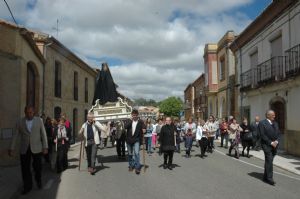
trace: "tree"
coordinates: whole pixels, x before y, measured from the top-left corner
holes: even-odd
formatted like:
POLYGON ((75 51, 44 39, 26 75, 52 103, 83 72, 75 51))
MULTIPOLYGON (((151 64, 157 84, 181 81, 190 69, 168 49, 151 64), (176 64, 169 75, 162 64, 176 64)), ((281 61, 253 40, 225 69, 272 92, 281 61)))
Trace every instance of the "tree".
POLYGON ((157 106, 157 102, 155 100, 151 99, 148 100, 143 98, 139 98, 134 100, 134 105, 137 106, 155 106, 155 107, 157 106))
POLYGON ((174 117, 178 117, 180 112, 181 111, 183 107, 183 103, 181 99, 178 97, 170 97, 164 100, 159 103, 159 108, 161 113, 164 113, 164 115, 174 117))

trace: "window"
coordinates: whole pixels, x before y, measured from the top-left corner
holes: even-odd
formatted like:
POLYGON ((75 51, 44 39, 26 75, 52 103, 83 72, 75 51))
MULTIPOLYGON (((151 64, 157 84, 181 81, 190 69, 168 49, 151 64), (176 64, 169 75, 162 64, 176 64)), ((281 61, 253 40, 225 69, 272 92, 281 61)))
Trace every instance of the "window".
POLYGON ((251 80, 250 80, 253 85, 256 85, 257 83, 257 76, 256 71, 258 70, 254 70, 257 68, 258 62, 258 53, 257 51, 255 52, 254 53, 250 55, 250 62, 251 66, 250 66, 252 70, 251 72, 251 76, 249 76, 253 79, 251 80))
POLYGON ((282 54, 282 37, 280 34, 280 36, 276 38, 271 41, 271 57, 280 56, 282 56, 283 52, 282 54))
POLYGON ((85 109, 84 114, 84 121, 83 122, 87 121, 87 117, 88 111, 89 110, 85 109))
POLYGON ((208 64, 206 61, 205 66, 205 86, 208 86, 208 64))
POLYGON ((78 101, 78 72, 75 71, 74 74, 74 91, 73 92, 74 96, 74 100, 77 101, 78 101))
POLYGON ((73 111, 73 132, 72 139, 72 143, 75 143, 76 133, 78 129, 78 112, 77 108, 74 108, 73 111))
POLYGON ((226 99, 222 98, 222 113, 221 111, 222 117, 226 117, 227 116, 226 111, 226 107, 225 100, 226 99))
POLYGON ((35 92, 36 88, 35 87, 36 83, 35 74, 33 67, 34 67, 32 63, 28 63, 27 66, 27 77, 26 94, 26 105, 32 106, 35 107, 35 99, 36 95, 35 92))
POLYGON ((216 114, 213 116, 218 117, 219 113, 218 101, 217 97, 215 102, 216 104, 216 110, 215 108, 216 114))
POLYGON ((54 119, 58 120, 60 118, 61 112, 61 108, 57 106, 57 107, 54 108, 54 119))
POLYGON ((220 68, 219 66, 220 74, 220 81, 225 80, 225 59, 224 58, 220 60, 220 68))
POLYGON ((88 103, 88 78, 85 78, 85 94, 84 92, 85 98, 85 102, 88 103))
POLYGON ((250 60, 251 68, 253 68, 257 67, 258 63, 258 52, 257 51, 255 52, 254 53, 250 55, 250 60))
POLYGON ((55 61, 55 86, 54 84, 55 92, 55 97, 57 97, 61 98, 61 63, 57 61, 55 61))
POLYGON ((245 106, 247 107, 243 107, 242 110, 243 111, 242 114, 242 118, 247 118, 249 122, 251 120, 250 115, 250 106, 245 106))

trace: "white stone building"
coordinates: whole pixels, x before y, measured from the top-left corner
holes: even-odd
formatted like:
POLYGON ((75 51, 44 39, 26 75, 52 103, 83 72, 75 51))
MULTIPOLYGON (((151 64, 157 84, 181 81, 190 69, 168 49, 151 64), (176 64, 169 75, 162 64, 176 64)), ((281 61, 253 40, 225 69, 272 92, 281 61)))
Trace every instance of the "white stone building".
POLYGON ((247 117, 253 120, 256 115, 264 118, 267 109, 273 109, 276 113, 276 120, 278 121, 282 134, 281 148, 292 154, 300 155, 300 124, 299 120, 300 112, 300 20, 300 1, 287 0, 285 1, 274 1, 245 29, 231 45, 231 49, 236 53, 236 59, 237 81, 240 86, 240 93, 238 103, 242 117, 247 117))

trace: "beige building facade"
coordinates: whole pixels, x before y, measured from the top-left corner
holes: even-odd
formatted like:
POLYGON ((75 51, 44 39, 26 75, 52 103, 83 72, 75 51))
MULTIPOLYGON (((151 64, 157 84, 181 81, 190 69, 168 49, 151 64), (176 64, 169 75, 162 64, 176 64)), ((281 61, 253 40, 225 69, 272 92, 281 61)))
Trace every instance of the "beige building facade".
POLYGON ((43 67, 46 61, 38 49, 35 45, 30 32, 24 28, 20 28, 4 21, 0 21, 0 69, 0 91, 1 95, 0 100, 0 113, 1 117, 0 124, 0 165, 16 164, 16 159, 7 157, 7 151, 10 145, 12 136, 15 132, 15 128, 17 119, 24 115, 24 107, 28 104, 34 106, 37 111, 42 110, 42 94, 41 89, 43 86, 43 67))
POLYGON ((189 118, 194 118, 195 114, 194 102, 195 96, 195 89, 191 82, 186 88, 184 91, 184 115, 185 121, 188 121, 189 118))
POLYGON ((67 117, 71 122, 73 130, 73 138, 76 138, 80 126, 86 119, 86 115, 88 111, 92 106, 92 102, 95 88, 95 84, 97 72, 89 66, 56 39, 45 34, 35 33, 34 35, 34 39, 41 52, 43 53, 46 60, 45 69, 45 107, 44 111, 45 115, 54 118, 58 118, 61 113, 66 113, 67 117))
POLYGON ((66 114, 71 123, 73 128, 73 137, 76 138, 78 129, 85 120, 87 112, 92 106, 93 97, 97 72, 89 66, 57 40, 45 34, 33 32, 0 19, 0 91, 1 95, 0 100, 0 113, 1 117, 0 124, 0 165, 10 165, 18 163, 17 155, 14 159, 7 156, 7 151, 10 145, 12 136, 16 131, 15 126, 18 119, 24 116, 24 106, 31 105, 35 107, 36 115, 40 116, 42 113, 52 118, 58 118, 61 112, 66 114))
POLYGON ((229 47, 232 42, 235 38, 235 33, 232 31, 227 31, 218 43, 217 55, 218 63, 218 80, 217 105, 218 109, 215 117, 222 118, 227 117, 230 115, 236 116, 235 107, 235 80, 235 59, 234 55, 229 47))
POLYGON ((207 111, 208 115, 212 115, 218 118, 222 118, 230 116, 230 115, 237 116, 236 105, 236 101, 235 72, 235 57, 233 53, 229 47, 236 37, 234 31, 227 31, 221 39, 215 44, 206 44, 204 51, 205 75, 205 82, 206 88, 205 93, 207 97, 207 111))
POLYGON ((205 93, 207 97, 207 116, 212 115, 216 116, 218 112, 218 101, 217 97, 218 89, 218 60, 217 55, 218 45, 216 44, 206 44, 204 50, 204 55, 203 55, 205 67, 205 93))

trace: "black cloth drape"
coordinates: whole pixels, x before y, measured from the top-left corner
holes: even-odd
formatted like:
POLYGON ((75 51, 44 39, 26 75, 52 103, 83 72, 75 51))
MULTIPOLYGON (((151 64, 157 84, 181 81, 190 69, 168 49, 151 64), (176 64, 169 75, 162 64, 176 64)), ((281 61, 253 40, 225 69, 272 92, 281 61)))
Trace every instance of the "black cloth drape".
POLYGON ((116 90, 116 86, 114 82, 111 74, 107 64, 103 62, 101 71, 98 74, 96 81, 96 86, 94 94, 93 102, 93 106, 98 98, 100 103, 102 105, 106 103, 107 102, 116 102, 117 100, 118 94, 116 90))

